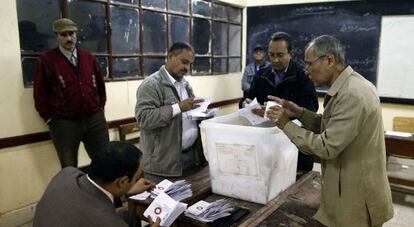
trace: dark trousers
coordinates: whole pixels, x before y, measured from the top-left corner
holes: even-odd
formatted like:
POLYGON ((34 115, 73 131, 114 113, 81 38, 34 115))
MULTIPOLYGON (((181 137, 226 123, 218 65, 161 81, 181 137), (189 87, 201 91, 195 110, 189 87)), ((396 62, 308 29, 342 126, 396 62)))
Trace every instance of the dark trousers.
POLYGON ((99 111, 99 112, 89 117, 84 117, 78 120, 74 120, 52 119, 49 123, 49 128, 53 143, 57 152, 62 168, 69 166, 77 167, 78 159, 78 149, 81 141, 82 141, 89 156, 93 160, 95 155, 106 150, 109 143, 109 137, 107 124, 103 111, 99 111))
POLYGON ((301 173, 305 173, 310 171, 313 169, 314 159, 312 155, 307 155, 299 151, 298 157, 297 168, 298 173, 301 172, 301 173))

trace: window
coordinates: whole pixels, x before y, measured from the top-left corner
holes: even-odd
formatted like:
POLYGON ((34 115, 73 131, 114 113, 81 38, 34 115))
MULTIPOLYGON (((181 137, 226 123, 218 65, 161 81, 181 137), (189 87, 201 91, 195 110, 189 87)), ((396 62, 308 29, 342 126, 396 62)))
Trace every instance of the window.
POLYGON ((23 78, 26 87, 32 86, 36 62, 41 53, 57 46, 55 35, 51 30, 53 21, 61 17, 67 17, 75 21, 78 26, 78 45, 94 53, 102 67, 107 81, 133 79, 141 79, 157 71, 166 61, 168 47, 175 42, 188 42, 192 44, 195 50, 195 60, 191 70, 191 75, 207 75, 240 72, 241 66, 241 26, 242 18, 241 9, 224 4, 209 0, 60 0, 16 0, 18 16, 23 78))

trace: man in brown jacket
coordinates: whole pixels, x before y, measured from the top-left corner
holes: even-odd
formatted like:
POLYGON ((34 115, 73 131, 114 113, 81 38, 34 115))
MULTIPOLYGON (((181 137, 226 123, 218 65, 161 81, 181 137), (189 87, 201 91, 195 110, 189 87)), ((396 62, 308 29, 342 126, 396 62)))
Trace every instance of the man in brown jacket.
POLYGON ((393 217, 393 207, 389 183, 387 179, 384 134, 380 103, 375 87, 350 67, 345 65, 344 48, 335 37, 324 35, 316 38, 308 44, 305 53, 305 61, 310 78, 317 85, 326 85, 330 87, 325 97, 323 114, 317 114, 299 106, 290 101, 273 97, 269 98, 280 103, 283 107, 274 107, 267 112, 270 119, 274 121, 298 147, 301 151, 321 157, 322 173, 322 189, 321 204, 315 218, 322 223, 330 227, 339 226, 380 226, 393 217), (302 128, 288 120, 297 117, 306 128, 302 128))

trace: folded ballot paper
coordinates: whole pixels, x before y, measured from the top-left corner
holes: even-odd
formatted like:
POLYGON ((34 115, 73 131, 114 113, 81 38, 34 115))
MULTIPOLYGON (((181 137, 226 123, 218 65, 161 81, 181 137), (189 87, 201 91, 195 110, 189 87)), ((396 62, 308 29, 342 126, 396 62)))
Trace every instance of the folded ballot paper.
POLYGON ((262 117, 258 116, 251 111, 254 109, 260 109, 261 107, 260 102, 259 104, 256 98, 254 100, 245 107, 239 110, 239 115, 245 118, 253 125, 258 125, 268 121, 268 120, 262 117))
POLYGON ((160 224, 162 226, 170 226, 175 220, 178 216, 186 210, 187 206, 187 204, 179 202, 176 201, 169 196, 165 193, 164 192, 160 192, 159 194, 144 212, 144 216, 150 218, 154 221, 159 217, 161 221, 160 224))
POLYGON ((177 201, 181 201, 192 196, 192 194, 191 185, 184 180, 182 180, 174 182, 174 183, 166 179, 164 179, 164 180, 157 184, 155 188, 151 191, 151 198, 155 198, 162 192, 166 193, 169 196, 173 199, 177 201))
POLYGON ((226 200, 221 199, 211 203, 201 200, 198 202, 189 207, 185 212, 185 216, 189 217, 202 222, 212 222, 220 218, 225 217, 231 215, 231 213, 233 209, 230 204, 225 201, 226 200))
POLYGON ((160 193, 164 192, 172 198, 177 201, 181 201, 192 196, 192 194, 191 185, 184 180, 182 180, 174 182, 174 183, 166 179, 157 184, 154 189, 150 193, 146 192, 129 197, 131 199, 140 200, 144 200, 148 198, 149 196, 153 199, 157 197, 160 193))

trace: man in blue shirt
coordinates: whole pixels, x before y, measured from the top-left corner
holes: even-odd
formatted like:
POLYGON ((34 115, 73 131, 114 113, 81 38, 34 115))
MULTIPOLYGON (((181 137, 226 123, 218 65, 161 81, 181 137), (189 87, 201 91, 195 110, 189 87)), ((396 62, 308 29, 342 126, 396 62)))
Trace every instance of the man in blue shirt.
MULTIPOLYGON (((318 103, 316 91, 312 82, 305 73, 303 66, 293 59, 293 48, 291 36, 284 32, 276 32, 271 36, 268 47, 268 55, 271 62, 270 66, 259 70, 254 78, 249 91, 246 97, 252 100, 255 98, 262 104, 268 101, 268 95, 272 95, 291 101, 312 111, 316 112, 318 108, 318 103)), ((312 170, 313 166, 313 157, 300 152, 298 158, 298 171, 305 172, 312 170)))

